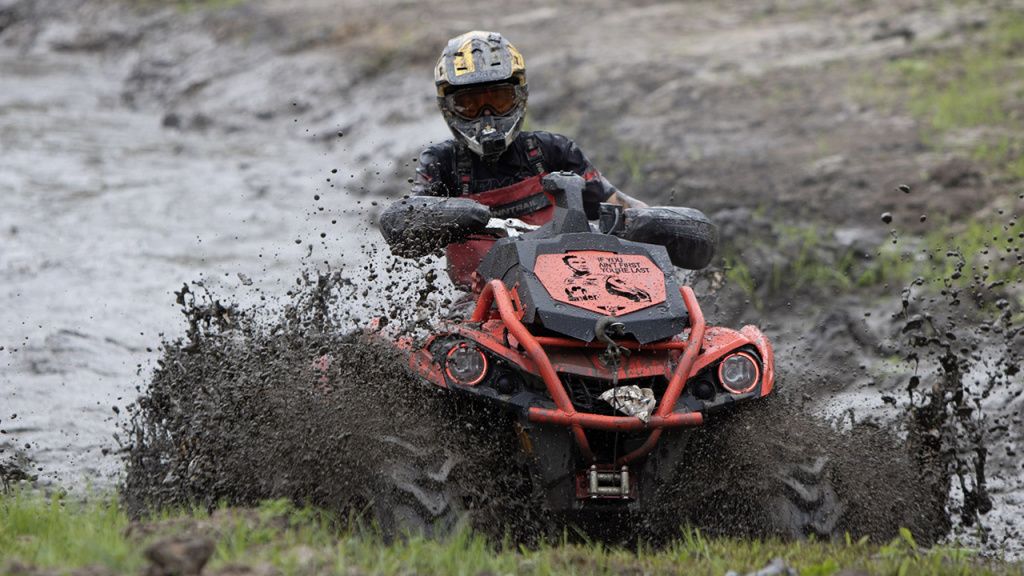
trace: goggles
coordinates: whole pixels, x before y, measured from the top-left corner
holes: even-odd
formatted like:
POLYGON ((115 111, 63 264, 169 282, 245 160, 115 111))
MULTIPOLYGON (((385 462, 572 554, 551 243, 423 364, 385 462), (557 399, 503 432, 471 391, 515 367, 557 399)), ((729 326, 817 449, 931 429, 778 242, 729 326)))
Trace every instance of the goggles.
POLYGON ((492 115, 502 116, 514 110, 519 102, 515 86, 508 84, 495 85, 473 88, 463 89, 446 96, 450 109, 456 114, 464 119, 471 120, 480 117, 485 110, 490 110, 492 115))

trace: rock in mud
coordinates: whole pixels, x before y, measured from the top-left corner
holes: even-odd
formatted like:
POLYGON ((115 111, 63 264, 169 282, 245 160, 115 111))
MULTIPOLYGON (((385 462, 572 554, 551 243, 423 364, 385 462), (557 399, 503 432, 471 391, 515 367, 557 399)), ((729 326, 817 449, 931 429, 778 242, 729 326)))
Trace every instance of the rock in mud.
MULTIPOLYGON (((798 576, 799 572, 787 564, 783 558, 775 558, 762 569, 747 573, 746 576, 798 576)), ((725 576, 740 576, 740 573, 733 571, 728 571, 725 576)))
POLYGON ((145 556, 151 563, 146 572, 146 576, 198 576, 212 555, 215 549, 215 543, 211 538, 184 535, 161 540, 149 546, 145 551, 145 556))

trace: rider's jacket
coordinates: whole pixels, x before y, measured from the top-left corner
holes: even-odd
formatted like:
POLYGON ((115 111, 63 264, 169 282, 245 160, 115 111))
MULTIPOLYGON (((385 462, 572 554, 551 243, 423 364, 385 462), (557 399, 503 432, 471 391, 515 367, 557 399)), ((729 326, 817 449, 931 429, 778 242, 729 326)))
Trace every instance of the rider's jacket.
MULTIPOLYGON (((521 133, 508 149, 495 162, 486 162, 452 140, 431 146, 421 153, 413 187, 414 195, 461 196, 475 200, 491 207, 492 214, 499 218, 518 218, 530 224, 543 224, 550 219, 553 209, 541 185, 541 177, 549 172, 571 171, 585 178, 584 205, 589 217, 597 218, 600 203, 617 191, 594 167, 572 140, 558 134, 537 131, 521 133)), ((450 245, 447 249, 448 274, 456 285, 467 287, 472 286, 472 274, 495 240, 487 237, 472 237, 464 242, 450 245)))

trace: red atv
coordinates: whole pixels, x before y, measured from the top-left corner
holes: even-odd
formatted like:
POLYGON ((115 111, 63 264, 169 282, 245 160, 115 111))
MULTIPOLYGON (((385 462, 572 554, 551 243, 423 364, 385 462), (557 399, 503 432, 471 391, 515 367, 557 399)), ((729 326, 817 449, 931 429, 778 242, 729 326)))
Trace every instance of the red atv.
POLYGON ((639 509, 654 498, 654 487, 669 480, 685 450, 685 429, 702 425, 707 415, 768 395, 773 389, 773 351, 767 338, 753 325, 737 330, 707 325, 692 289, 675 281, 675 268, 700 269, 710 262, 717 243, 717 230, 701 212, 685 208, 627 209, 602 204, 600 226, 589 222, 582 203, 583 179, 569 172, 545 176, 544 189, 555 208, 552 220, 540 227, 492 219, 488 207, 463 198, 412 197, 394 204, 381 216, 381 228, 394 253, 411 257, 427 254, 449 243, 498 237, 478 268, 476 306, 464 318, 446 321, 421 346, 402 338, 413 371, 438 387, 494 405, 512 413, 533 484, 551 512, 613 514, 639 509))

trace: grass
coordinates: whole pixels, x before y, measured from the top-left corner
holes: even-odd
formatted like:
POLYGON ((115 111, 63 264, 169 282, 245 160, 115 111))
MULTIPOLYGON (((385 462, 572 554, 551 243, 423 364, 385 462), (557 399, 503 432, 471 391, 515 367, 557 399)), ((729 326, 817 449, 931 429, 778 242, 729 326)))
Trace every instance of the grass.
MULTIPOLYGON (((931 231, 918 236, 903 234, 896 244, 886 239, 866 255, 835 245, 830 230, 810 225, 775 224, 770 237, 738 241, 736 245, 755 245, 755 250, 745 253, 727 247, 723 250, 726 280, 746 292, 756 307, 801 295, 826 296, 886 286, 903 286, 920 277, 926 286, 937 291, 949 285, 965 286, 972 281, 1020 285, 1024 280, 1024 260, 1012 250, 1024 241, 1020 224, 1013 229, 993 218, 968 217, 955 224, 941 221, 930 223, 931 231), (756 240, 775 247, 766 262, 757 251, 756 240), (961 274, 954 279, 960 258, 963 262, 961 274)), ((966 33, 962 44, 946 45, 919 42, 914 50, 887 63, 881 75, 873 72, 855 84, 861 99, 909 113, 918 120, 922 140, 929 148, 972 158, 996 179, 1024 181, 1024 13, 1010 8, 995 9, 984 27, 966 33)), ((821 156, 831 152, 821 148, 821 156)))
POLYGON ((910 113, 922 122, 924 142, 934 148, 959 151, 965 147, 968 155, 1012 178, 1024 180, 1024 139, 1021 135, 1024 127, 1024 43, 1024 16, 1014 10, 998 12, 986 28, 968 38, 968 43, 961 48, 938 51, 924 51, 892 61, 874 93, 886 95, 885 99, 903 104, 910 113))
POLYGON ((638 187, 642 185, 645 179, 647 171, 646 169, 648 164, 656 159, 656 155, 652 151, 645 147, 637 144, 624 142, 620 144, 617 159, 625 169, 629 177, 627 183, 629 186, 638 187))
POLYGON ((756 277, 743 253, 727 249, 723 259, 726 280, 747 293, 755 307, 760 309, 765 302, 792 298, 798 294, 824 295, 869 290, 884 286, 903 286, 918 278, 923 278, 923 285, 939 290, 949 285, 964 285, 970 281, 990 284, 1019 285, 1024 283, 1024 262, 1012 250, 1024 241, 1019 235, 1024 229, 1024 225, 1013 220, 1003 223, 995 219, 971 219, 961 223, 937 222, 931 230, 920 236, 905 235, 895 244, 890 240, 883 242, 869 255, 861 254, 850 248, 837 246, 819 226, 775 224, 771 244, 784 258, 775 259, 756 277))
POLYGON ((94 564, 133 569, 140 564, 131 543, 122 536, 127 523, 125 516, 116 504, 109 501, 95 502, 63 502, 57 499, 46 499, 16 494, 5 496, 0 503, 0 558, 20 560, 38 566, 76 567, 94 564))
POLYGON ((480 537, 464 531, 443 542, 414 538, 386 546, 378 537, 338 529, 325 513, 279 501, 270 501, 253 510, 222 509, 211 515, 201 511, 171 512, 134 524, 113 498, 96 498, 85 501, 64 500, 17 492, 0 497, 0 558, 40 568, 64 571, 99 565, 120 573, 137 573, 147 565, 142 552, 150 542, 173 534, 202 532, 212 535, 218 544, 209 565, 212 570, 229 565, 272 567, 284 574, 590 574, 722 574, 729 570, 744 572, 759 569, 778 557, 804 574, 826 575, 848 570, 877 574, 1020 574, 1021 565, 998 560, 987 560, 958 547, 920 548, 906 529, 897 539, 883 545, 847 538, 845 542, 787 542, 708 538, 693 530, 681 530, 680 538, 665 548, 654 550, 640 545, 637 551, 595 544, 571 544, 525 549, 510 545, 493 546, 480 537))
POLYGON ((757 284, 753 277, 749 267, 743 260, 740 254, 734 253, 730 256, 723 257, 726 282, 730 284, 738 287, 751 298, 752 302, 756 309, 761 309, 763 304, 759 296, 757 289, 757 284))

